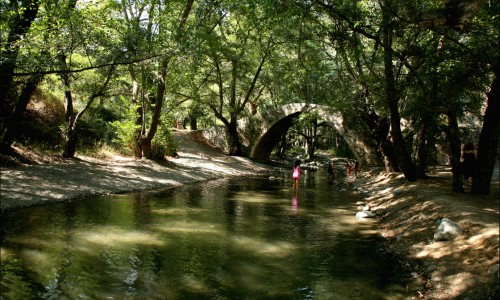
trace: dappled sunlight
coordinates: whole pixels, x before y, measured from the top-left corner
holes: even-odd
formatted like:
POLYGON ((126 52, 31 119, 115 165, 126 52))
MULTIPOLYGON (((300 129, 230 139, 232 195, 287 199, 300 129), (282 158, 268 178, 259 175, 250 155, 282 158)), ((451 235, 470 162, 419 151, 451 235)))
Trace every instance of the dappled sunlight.
POLYGON ((0 247, 0 261, 5 261, 13 256, 13 253, 9 248, 5 247, 0 247))
POLYGON ((167 233, 186 234, 194 234, 192 235, 201 234, 207 234, 219 236, 223 236, 226 234, 223 228, 218 224, 203 222, 197 222, 193 220, 189 222, 183 221, 176 221, 164 222, 160 223, 153 227, 153 230, 167 233))
POLYGON ((500 214, 500 211, 498 210, 497 210, 490 208, 484 208, 483 211, 488 213, 492 213, 498 215, 500 214))
MULTIPOLYGON (((267 194, 263 193, 257 193, 250 191, 242 191, 244 192, 240 192, 231 200, 236 201, 250 203, 276 203, 280 200, 277 200, 274 196, 274 198, 267 194)), ((289 200, 288 199, 284 199, 280 202, 289 202, 289 200)))
POLYGON ((421 245, 422 249, 420 251, 415 257, 419 258, 429 257, 437 259, 444 257, 443 256, 449 255, 453 252, 447 247, 445 247, 449 244, 446 242, 436 242, 429 245, 421 245))
POLYGON ((461 273, 449 275, 450 276, 444 276, 441 281, 440 284, 444 286, 451 286, 456 287, 453 289, 447 289, 446 299, 453 299, 459 296, 466 291, 471 287, 477 285, 477 280, 475 276, 468 272, 461 272, 461 273))
POLYGON ((496 243, 496 247, 498 248, 499 230, 498 228, 494 229, 495 228, 487 228, 482 230, 477 234, 473 236, 468 239, 468 243, 472 246, 477 249, 481 249, 485 247, 492 246, 496 243))
POLYGON ((56 270, 55 269, 57 265, 57 256, 53 256, 53 255, 41 250, 25 249, 20 252, 18 257, 23 260, 26 266, 29 266, 30 270, 31 271, 37 274, 40 278, 44 278, 43 280, 52 276, 56 270))
POLYGON ((369 284, 365 282, 354 280, 331 278, 324 278, 313 283, 312 287, 305 287, 303 288, 311 289, 315 291, 320 291, 323 296, 321 299, 337 299, 341 300, 360 299, 400 299, 401 290, 397 290, 399 286, 395 286, 382 293, 369 284), (346 290, 345 286, 351 287, 346 290), (394 293, 391 293, 390 290, 394 290, 394 293))
POLYGON ((37 236, 33 236, 30 235, 26 236, 17 236, 9 237, 8 240, 11 244, 12 243, 19 245, 23 245, 24 247, 35 248, 44 248, 52 245, 54 246, 58 246, 56 241, 47 239, 48 238, 44 238, 37 236))
POLYGON ((281 258, 285 257, 294 253, 298 246, 292 243, 283 241, 266 241, 258 239, 245 236, 235 236, 231 238, 232 244, 236 247, 249 252, 250 253, 254 253, 255 255, 281 258))
POLYGON ((168 216, 170 215, 175 216, 181 216, 199 214, 203 213, 207 209, 188 207, 172 207, 168 208, 162 208, 150 210, 152 214, 168 216))
POLYGON ((76 234, 74 238, 80 242, 83 241, 90 243, 106 246, 112 245, 116 246, 125 245, 136 245, 134 244, 153 246, 165 246, 166 242, 160 239, 157 235, 144 231, 139 231, 112 226, 102 226, 104 227, 94 228, 88 231, 81 231, 76 234))
POLYGON ((188 274, 186 274, 181 277, 180 282, 184 289, 188 290, 188 291, 202 294, 206 294, 210 292, 211 287, 203 280, 195 276, 188 274))
MULTIPOLYGON (((452 257, 458 254, 464 253, 466 251, 481 251, 486 250, 485 248, 490 247, 494 248, 498 252, 499 245, 498 236, 498 229, 485 229, 478 233, 468 238, 462 237, 458 237, 452 241, 445 241, 435 242, 428 244, 421 243, 414 246, 417 251, 416 258, 430 258, 438 260, 448 257, 452 257)), ((478 259, 476 257, 471 255, 466 264, 470 265, 474 265, 473 259, 474 260, 478 259)), ((498 257, 491 260, 490 264, 498 263, 498 257)))

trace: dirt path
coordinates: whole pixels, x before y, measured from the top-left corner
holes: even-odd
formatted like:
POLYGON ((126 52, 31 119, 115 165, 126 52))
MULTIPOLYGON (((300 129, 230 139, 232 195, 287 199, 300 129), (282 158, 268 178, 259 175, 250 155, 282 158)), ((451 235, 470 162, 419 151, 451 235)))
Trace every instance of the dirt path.
MULTIPOLYGON (((468 194, 456 194, 451 192, 451 171, 442 167, 431 171, 431 179, 408 183, 401 175, 381 173, 377 171, 366 172, 353 183, 353 187, 366 196, 366 202, 375 210, 382 212, 379 222, 380 235, 386 239, 388 251, 404 258, 404 266, 414 279, 414 285, 407 288, 414 293, 412 299, 499 299, 499 204, 498 179, 494 182, 491 196, 475 197, 468 194), (457 223, 465 230, 463 235, 451 241, 434 241, 433 236, 437 221, 443 216, 457 223)), ((170 158, 163 163, 120 157, 101 159, 80 156, 76 159, 27 166, 1 168, 0 210, 45 203, 81 199, 96 195, 155 189, 232 176, 245 176, 267 173, 270 168, 247 159, 236 157, 229 157, 210 147, 200 135, 186 131, 175 131, 173 135, 178 145, 179 158, 170 158)))

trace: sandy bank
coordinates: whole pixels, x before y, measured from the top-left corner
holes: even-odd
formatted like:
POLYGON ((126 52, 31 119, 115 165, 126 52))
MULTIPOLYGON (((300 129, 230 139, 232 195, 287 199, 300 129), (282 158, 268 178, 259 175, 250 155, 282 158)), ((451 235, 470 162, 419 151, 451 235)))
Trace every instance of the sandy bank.
POLYGON ((170 158, 166 161, 160 163, 149 160, 114 156, 110 158, 102 159, 80 156, 74 159, 59 160, 55 163, 23 166, 12 168, 1 168, 0 205, 1 210, 67 200, 86 198, 98 195, 121 193, 169 187, 232 176, 250 176, 265 173, 270 167, 239 157, 230 157, 210 147, 193 132, 183 131, 176 131, 174 136, 179 148, 179 158, 170 158))

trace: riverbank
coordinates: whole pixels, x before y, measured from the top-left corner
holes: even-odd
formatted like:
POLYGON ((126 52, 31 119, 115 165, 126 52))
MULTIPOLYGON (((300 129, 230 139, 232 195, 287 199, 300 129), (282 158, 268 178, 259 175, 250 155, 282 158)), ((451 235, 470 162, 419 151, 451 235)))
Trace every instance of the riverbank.
POLYGON ((95 196, 165 188, 234 176, 253 176, 265 174, 269 171, 271 167, 240 157, 230 157, 213 148, 196 132, 182 131, 174 131, 173 136, 178 148, 178 157, 172 157, 163 162, 156 162, 144 159, 135 159, 130 157, 114 156, 99 158, 83 156, 78 156, 74 159, 52 158, 56 160, 48 164, 49 158, 33 158, 44 161, 40 164, 1 168, 0 197, 0 209, 3 210, 55 202, 89 198, 95 196))
MULTIPOLYGON (((414 285, 408 288, 414 292, 414 299, 498 299, 499 229, 499 208, 498 177, 493 183, 491 196, 472 196, 468 194, 458 194, 451 192, 451 171, 446 167, 437 167, 430 172, 430 178, 413 183, 408 182, 399 174, 387 174, 378 170, 365 171, 351 186, 364 196, 368 205, 382 213, 379 218, 379 233, 385 239, 388 253, 404 258, 404 267, 414 279, 414 285), (443 217, 458 223, 464 230, 464 234, 452 241, 434 241, 433 236, 437 220, 443 217)), ((209 147, 202 137, 193 132, 185 131, 174 131, 173 136, 178 146, 179 158, 170 158, 162 164, 147 160, 119 157, 94 158, 81 156, 71 160, 57 159, 53 161, 47 159, 40 164, 1 168, 0 206, 2 210, 54 202, 89 198, 98 195, 157 189, 195 183, 225 177, 263 175, 270 171, 271 167, 243 158, 226 156, 216 149, 209 147)), ((353 218, 356 209, 353 203, 353 218)))
MULTIPOLYGON (((407 182, 401 174, 388 174, 384 172, 374 171, 364 173, 362 178, 354 184, 358 191, 366 196, 366 203, 381 213, 379 220, 379 234, 386 240, 387 252, 402 258, 404 267, 414 279, 414 285, 410 290, 416 290, 415 299, 499 299, 499 199, 498 178, 493 182, 490 196, 474 196, 468 193, 458 194, 451 191, 451 170, 447 167, 436 167, 429 174, 431 178, 413 183, 407 182), (434 241, 434 235, 437 220, 447 218, 459 224, 463 230, 463 235, 449 241, 434 241)), ((470 186, 466 186, 466 190, 470 190, 470 186)))

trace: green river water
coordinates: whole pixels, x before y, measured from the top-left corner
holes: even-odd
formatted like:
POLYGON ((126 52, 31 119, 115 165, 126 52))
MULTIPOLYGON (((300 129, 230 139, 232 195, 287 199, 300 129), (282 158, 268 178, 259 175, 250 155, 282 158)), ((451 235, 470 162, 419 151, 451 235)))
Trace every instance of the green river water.
POLYGON ((247 178, 213 181, 159 191, 108 196, 63 203, 7 211, 1 215, 1 299, 408 299, 405 280, 394 261, 382 251, 375 235, 375 220, 356 220, 356 203, 361 197, 337 183, 328 183, 325 171, 319 171, 309 176, 296 195, 291 191, 291 180, 277 181, 266 178, 247 178))

